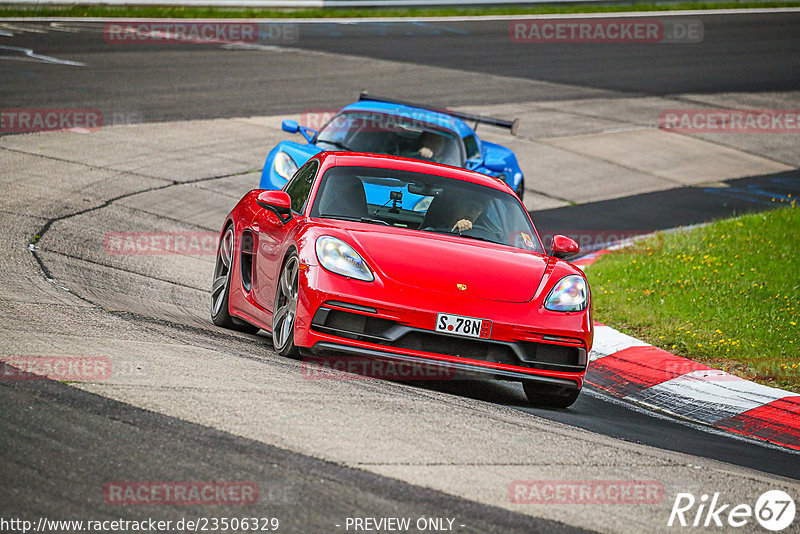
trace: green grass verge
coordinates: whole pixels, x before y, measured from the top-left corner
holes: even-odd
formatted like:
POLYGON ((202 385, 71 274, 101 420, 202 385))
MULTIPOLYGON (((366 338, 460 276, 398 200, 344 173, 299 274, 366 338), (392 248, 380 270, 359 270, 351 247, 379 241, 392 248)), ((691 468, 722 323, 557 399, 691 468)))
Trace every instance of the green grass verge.
POLYGON ((604 255, 586 271, 592 290, 595 318, 666 350, 766 385, 800 392, 800 209, 792 200, 791 207, 719 221, 690 231, 656 235, 631 247, 604 255))
POLYGON ((339 17, 352 18, 375 17, 429 17, 452 16, 491 15, 557 14, 609 12, 680 10, 793 7, 800 7, 800 1, 691 2, 669 3, 630 3, 562 5, 564 4, 467 8, 452 7, 434 8, 358 8, 294 9, 213 7, 73 5, 13 4, 0 4, 0 17, 91 17, 114 18, 306 18, 324 18, 339 17))

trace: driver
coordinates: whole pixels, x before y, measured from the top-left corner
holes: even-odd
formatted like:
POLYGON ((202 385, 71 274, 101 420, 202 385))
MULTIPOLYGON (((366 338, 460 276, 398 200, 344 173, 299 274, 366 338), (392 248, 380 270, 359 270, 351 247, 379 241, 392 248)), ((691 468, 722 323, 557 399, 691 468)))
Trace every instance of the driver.
POLYGON ((418 151, 418 154, 425 159, 436 159, 444 148, 445 140, 443 136, 429 131, 424 131, 419 140, 421 147, 418 151))
POLYGON ((456 232, 460 233, 466 231, 471 230, 474 222, 484 211, 481 203, 471 198, 462 198, 460 202, 456 204, 453 210, 453 217, 454 223, 450 232, 456 232))

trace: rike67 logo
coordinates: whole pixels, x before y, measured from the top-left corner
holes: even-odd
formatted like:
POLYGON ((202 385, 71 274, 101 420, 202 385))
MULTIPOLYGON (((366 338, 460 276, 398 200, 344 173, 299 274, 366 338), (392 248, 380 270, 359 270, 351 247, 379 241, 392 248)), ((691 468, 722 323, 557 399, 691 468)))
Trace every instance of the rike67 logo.
POLYGON ((770 490, 761 495, 757 500, 754 507, 746 503, 735 505, 725 502, 718 492, 710 496, 704 493, 698 500, 692 493, 677 493, 667 524, 668 527, 720 527, 724 529, 731 527, 737 528, 752 524, 754 519, 765 529, 775 532, 782 531, 793 523, 796 512, 794 500, 786 492, 779 490, 770 490))

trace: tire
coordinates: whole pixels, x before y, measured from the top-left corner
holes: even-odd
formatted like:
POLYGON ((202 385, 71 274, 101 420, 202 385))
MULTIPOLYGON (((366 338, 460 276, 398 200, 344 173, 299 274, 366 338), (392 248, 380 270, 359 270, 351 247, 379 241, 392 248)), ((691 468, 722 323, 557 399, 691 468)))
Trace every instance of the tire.
POLYGON ((235 237, 233 225, 228 225, 220 242, 216 259, 211 294, 211 318, 213 323, 218 326, 251 334, 258 332, 258 327, 232 317, 229 312, 229 301, 231 278, 234 266, 235 237))
POLYGON ((273 316, 272 333, 273 345, 276 352, 282 356, 289 357, 297 357, 300 353, 294 342, 294 330, 299 288, 299 260, 296 252, 292 252, 287 256, 282 267, 276 292, 273 316))
POLYGON ((520 201, 524 201, 524 180, 519 183, 515 192, 518 197, 520 201))
POLYGON ((580 390, 578 389, 550 385, 538 383, 531 381, 523 382, 523 388, 530 403, 536 405, 557 408, 566 408, 572 405, 576 401, 580 394, 580 390))

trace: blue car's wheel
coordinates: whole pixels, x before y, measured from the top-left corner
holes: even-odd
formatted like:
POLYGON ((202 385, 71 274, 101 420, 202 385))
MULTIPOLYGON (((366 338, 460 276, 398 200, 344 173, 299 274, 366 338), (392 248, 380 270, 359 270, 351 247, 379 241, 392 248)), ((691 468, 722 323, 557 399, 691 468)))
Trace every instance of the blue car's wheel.
POLYGON ((524 200, 524 180, 520 180, 515 192, 519 199, 522 201, 524 200))

